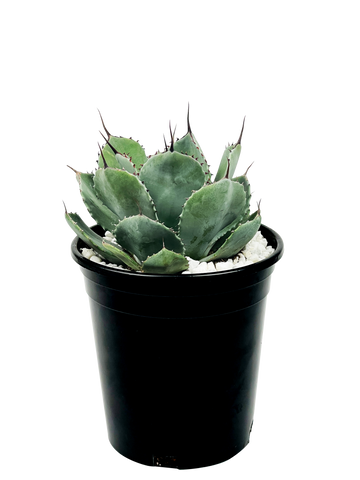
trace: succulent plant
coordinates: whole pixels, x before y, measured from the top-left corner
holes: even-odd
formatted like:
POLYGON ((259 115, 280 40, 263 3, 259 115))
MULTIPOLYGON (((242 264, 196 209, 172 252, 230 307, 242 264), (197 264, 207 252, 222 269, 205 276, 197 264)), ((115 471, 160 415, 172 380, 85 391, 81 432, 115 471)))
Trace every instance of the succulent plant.
POLYGON ((250 215, 250 187, 246 171, 243 176, 233 177, 239 159, 245 118, 238 141, 226 147, 214 180, 212 182, 209 166, 190 126, 188 109, 187 123, 189 131, 181 138, 176 140, 170 124, 171 145, 165 144, 165 150, 148 157, 140 144, 131 138, 117 137, 110 134, 100 116, 107 137, 98 157, 98 167, 94 173, 82 173, 75 170, 82 198, 90 214, 97 224, 114 235, 116 243, 102 237, 89 228, 76 213, 68 213, 65 207, 65 216, 69 225, 84 242, 108 262, 125 266, 132 270, 148 273, 172 274, 187 270, 188 264, 187 257, 206 262, 221 259, 227 259, 237 254, 254 236, 261 224, 260 208, 250 215))

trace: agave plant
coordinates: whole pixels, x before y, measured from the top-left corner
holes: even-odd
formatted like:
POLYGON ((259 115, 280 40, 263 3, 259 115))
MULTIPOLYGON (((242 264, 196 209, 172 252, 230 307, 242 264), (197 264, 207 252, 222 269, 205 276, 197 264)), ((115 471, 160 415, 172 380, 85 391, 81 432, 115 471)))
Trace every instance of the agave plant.
POLYGON ((165 150, 148 157, 140 144, 131 138, 117 137, 109 133, 100 114, 101 121, 107 136, 98 156, 98 167, 94 173, 82 173, 75 170, 82 198, 90 214, 97 224, 114 235, 116 243, 97 234, 83 222, 79 215, 65 211, 66 220, 75 233, 91 248, 108 262, 125 266, 132 270, 148 273, 174 274, 188 269, 187 257, 205 262, 229 258, 237 254, 254 236, 261 224, 260 208, 250 215, 250 187, 246 172, 243 176, 234 177, 241 150, 241 141, 244 128, 245 117, 238 141, 226 147, 213 182, 207 161, 191 129, 188 110, 187 122, 189 131, 181 138, 176 140, 170 124, 170 146, 165 142, 165 150))

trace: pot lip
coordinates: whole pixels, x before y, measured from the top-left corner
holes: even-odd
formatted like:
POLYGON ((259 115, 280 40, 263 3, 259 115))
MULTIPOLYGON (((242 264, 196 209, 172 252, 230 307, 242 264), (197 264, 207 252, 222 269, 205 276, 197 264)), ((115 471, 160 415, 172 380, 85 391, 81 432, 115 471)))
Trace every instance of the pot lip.
MULTIPOLYGON (((183 278, 217 277, 223 275, 248 275, 255 274, 272 266, 280 260, 283 255, 284 249, 284 244, 282 239, 278 233, 265 225, 261 224, 259 230, 271 246, 275 249, 273 253, 265 259, 255 263, 238 268, 224 271, 197 273, 193 274, 184 274, 180 273, 172 274, 154 274, 123 270, 96 263, 84 257, 78 248, 83 248, 81 244, 85 244, 77 235, 71 243, 71 254, 76 263, 82 267, 95 273, 107 276, 124 276, 147 278, 183 278)), ((91 227, 93 229, 99 226, 96 225, 91 227)))

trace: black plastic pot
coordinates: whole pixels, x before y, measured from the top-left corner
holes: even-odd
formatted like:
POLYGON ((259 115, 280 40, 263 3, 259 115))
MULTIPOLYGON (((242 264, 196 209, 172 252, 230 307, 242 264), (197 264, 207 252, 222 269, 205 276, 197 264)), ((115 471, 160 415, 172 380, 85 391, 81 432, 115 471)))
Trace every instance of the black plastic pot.
POLYGON ((257 381, 266 298, 270 287, 270 276, 283 253, 283 243, 278 233, 262 225, 261 232, 275 249, 274 253, 265 260, 239 269, 223 272, 199 274, 155 275, 120 271, 89 261, 79 251, 85 245, 76 237, 72 244, 72 256, 81 267, 90 301, 107 424, 109 439, 113 447, 127 458, 146 465, 185 468, 209 466, 230 459, 247 445, 253 421, 257 381))

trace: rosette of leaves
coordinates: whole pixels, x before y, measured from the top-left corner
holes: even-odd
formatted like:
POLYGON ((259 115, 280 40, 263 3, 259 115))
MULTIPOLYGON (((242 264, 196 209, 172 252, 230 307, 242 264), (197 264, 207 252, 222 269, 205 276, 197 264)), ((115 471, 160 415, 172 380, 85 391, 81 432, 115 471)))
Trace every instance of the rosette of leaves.
POLYGON ((235 255, 253 238, 264 218, 259 205, 254 212, 251 205, 254 198, 249 174, 256 164, 256 159, 252 159, 241 173, 237 173, 244 150, 244 141, 248 115, 243 113, 239 131, 235 140, 226 142, 221 151, 214 175, 205 151, 189 117, 192 104, 188 101, 185 107, 185 132, 179 136, 170 116, 167 122, 167 134, 162 135, 163 147, 149 155, 140 139, 130 135, 115 135, 108 126, 100 107, 94 108, 100 123, 97 142, 98 154, 94 168, 82 171, 67 161, 64 165, 73 175, 77 188, 78 196, 90 221, 101 226, 104 231, 110 231, 117 241, 107 240, 94 232, 81 213, 69 210, 66 199, 60 196, 63 221, 70 233, 77 235, 102 258, 108 262, 145 273, 170 274, 179 273, 189 268, 186 256, 202 262, 229 258, 235 255))

